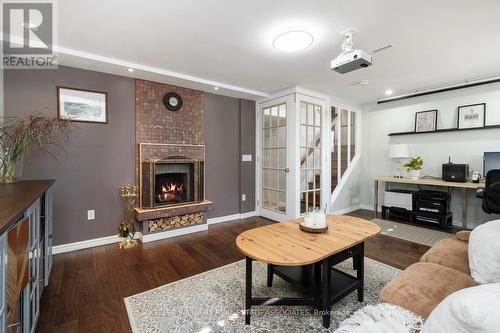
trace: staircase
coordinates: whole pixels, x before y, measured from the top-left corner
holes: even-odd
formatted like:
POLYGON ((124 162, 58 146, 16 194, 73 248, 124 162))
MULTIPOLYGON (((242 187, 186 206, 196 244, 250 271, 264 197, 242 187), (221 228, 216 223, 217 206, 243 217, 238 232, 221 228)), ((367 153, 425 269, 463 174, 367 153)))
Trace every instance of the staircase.
MULTIPOLYGON (((338 173, 339 169, 338 168, 338 160, 336 151, 331 153, 331 192, 333 192, 337 186, 341 177, 342 177, 347 169, 348 161, 349 159, 347 146, 341 146, 341 154, 340 159, 341 157, 340 178, 338 173)), ((354 156, 355 146, 351 144, 351 156, 354 156)))

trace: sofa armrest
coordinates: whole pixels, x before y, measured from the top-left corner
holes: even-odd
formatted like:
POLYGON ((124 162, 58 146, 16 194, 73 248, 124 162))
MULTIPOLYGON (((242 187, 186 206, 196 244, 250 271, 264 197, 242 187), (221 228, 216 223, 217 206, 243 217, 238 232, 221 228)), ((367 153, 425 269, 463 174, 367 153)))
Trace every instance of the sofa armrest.
POLYGON ((459 240, 467 242, 469 241, 469 236, 470 238, 471 231, 465 230, 461 230, 463 231, 458 231, 455 235, 455 237, 459 240))

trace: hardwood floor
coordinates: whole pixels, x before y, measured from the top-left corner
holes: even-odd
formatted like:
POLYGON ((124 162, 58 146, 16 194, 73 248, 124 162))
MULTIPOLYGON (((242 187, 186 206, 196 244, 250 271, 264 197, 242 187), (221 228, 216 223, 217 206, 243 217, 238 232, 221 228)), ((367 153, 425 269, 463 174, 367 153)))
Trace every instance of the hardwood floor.
MULTIPOLYGON (((54 262, 49 286, 43 290, 40 318, 36 332, 131 332, 123 298, 184 278, 234 262, 245 258, 235 247, 235 237, 243 231, 274 222, 263 218, 255 217, 232 222, 211 225, 208 231, 139 245, 128 250, 120 250, 116 244, 98 247, 54 256, 54 262)), ((393 266, 402 269, 417 261, 429 247, 385 236, 380 235, 366 242, 365 256, 393 266)), ((372 212, 360 210, 349 214, 368 219, 373 218, 372 212)))

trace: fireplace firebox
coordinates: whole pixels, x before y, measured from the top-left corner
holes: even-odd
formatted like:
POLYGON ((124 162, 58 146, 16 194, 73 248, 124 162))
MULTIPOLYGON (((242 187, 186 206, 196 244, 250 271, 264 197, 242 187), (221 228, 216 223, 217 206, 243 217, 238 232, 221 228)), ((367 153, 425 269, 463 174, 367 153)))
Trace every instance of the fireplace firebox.
POLYGON ((204 162, 183 156, 171 156, 166 158, 155 160, 147 160, 142 162, 141 195, 141 207, 148 208, 196 202, 204 201, 204 195, 203 186, 204 182, 203 178, 204 162))

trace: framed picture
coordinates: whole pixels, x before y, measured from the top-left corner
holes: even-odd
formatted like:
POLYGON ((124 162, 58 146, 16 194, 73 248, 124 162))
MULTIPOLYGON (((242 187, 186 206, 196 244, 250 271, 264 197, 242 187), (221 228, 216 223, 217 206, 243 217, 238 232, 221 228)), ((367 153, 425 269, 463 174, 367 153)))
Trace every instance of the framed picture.
POLYGON ((103 92, 63 87, 58 86, 57 89, 57 94, 58 102, 57 106, 58 110, 58 117, 68 119, 71 121, 81 122, 102 123, 107 123, 107 93, 103 92))
POLYGON ((427 110, 429 111, 425 111, 417 112, 415 116, 415 132, 429 132, 436 131, 437 125, 437 116, 438 110, 427 110))
POLYGON ((460 106, 458 108, 458 129, 477 128, 484 127, 486 118, 486 103, 479 103, 481 104, 476 104, 460 106))

